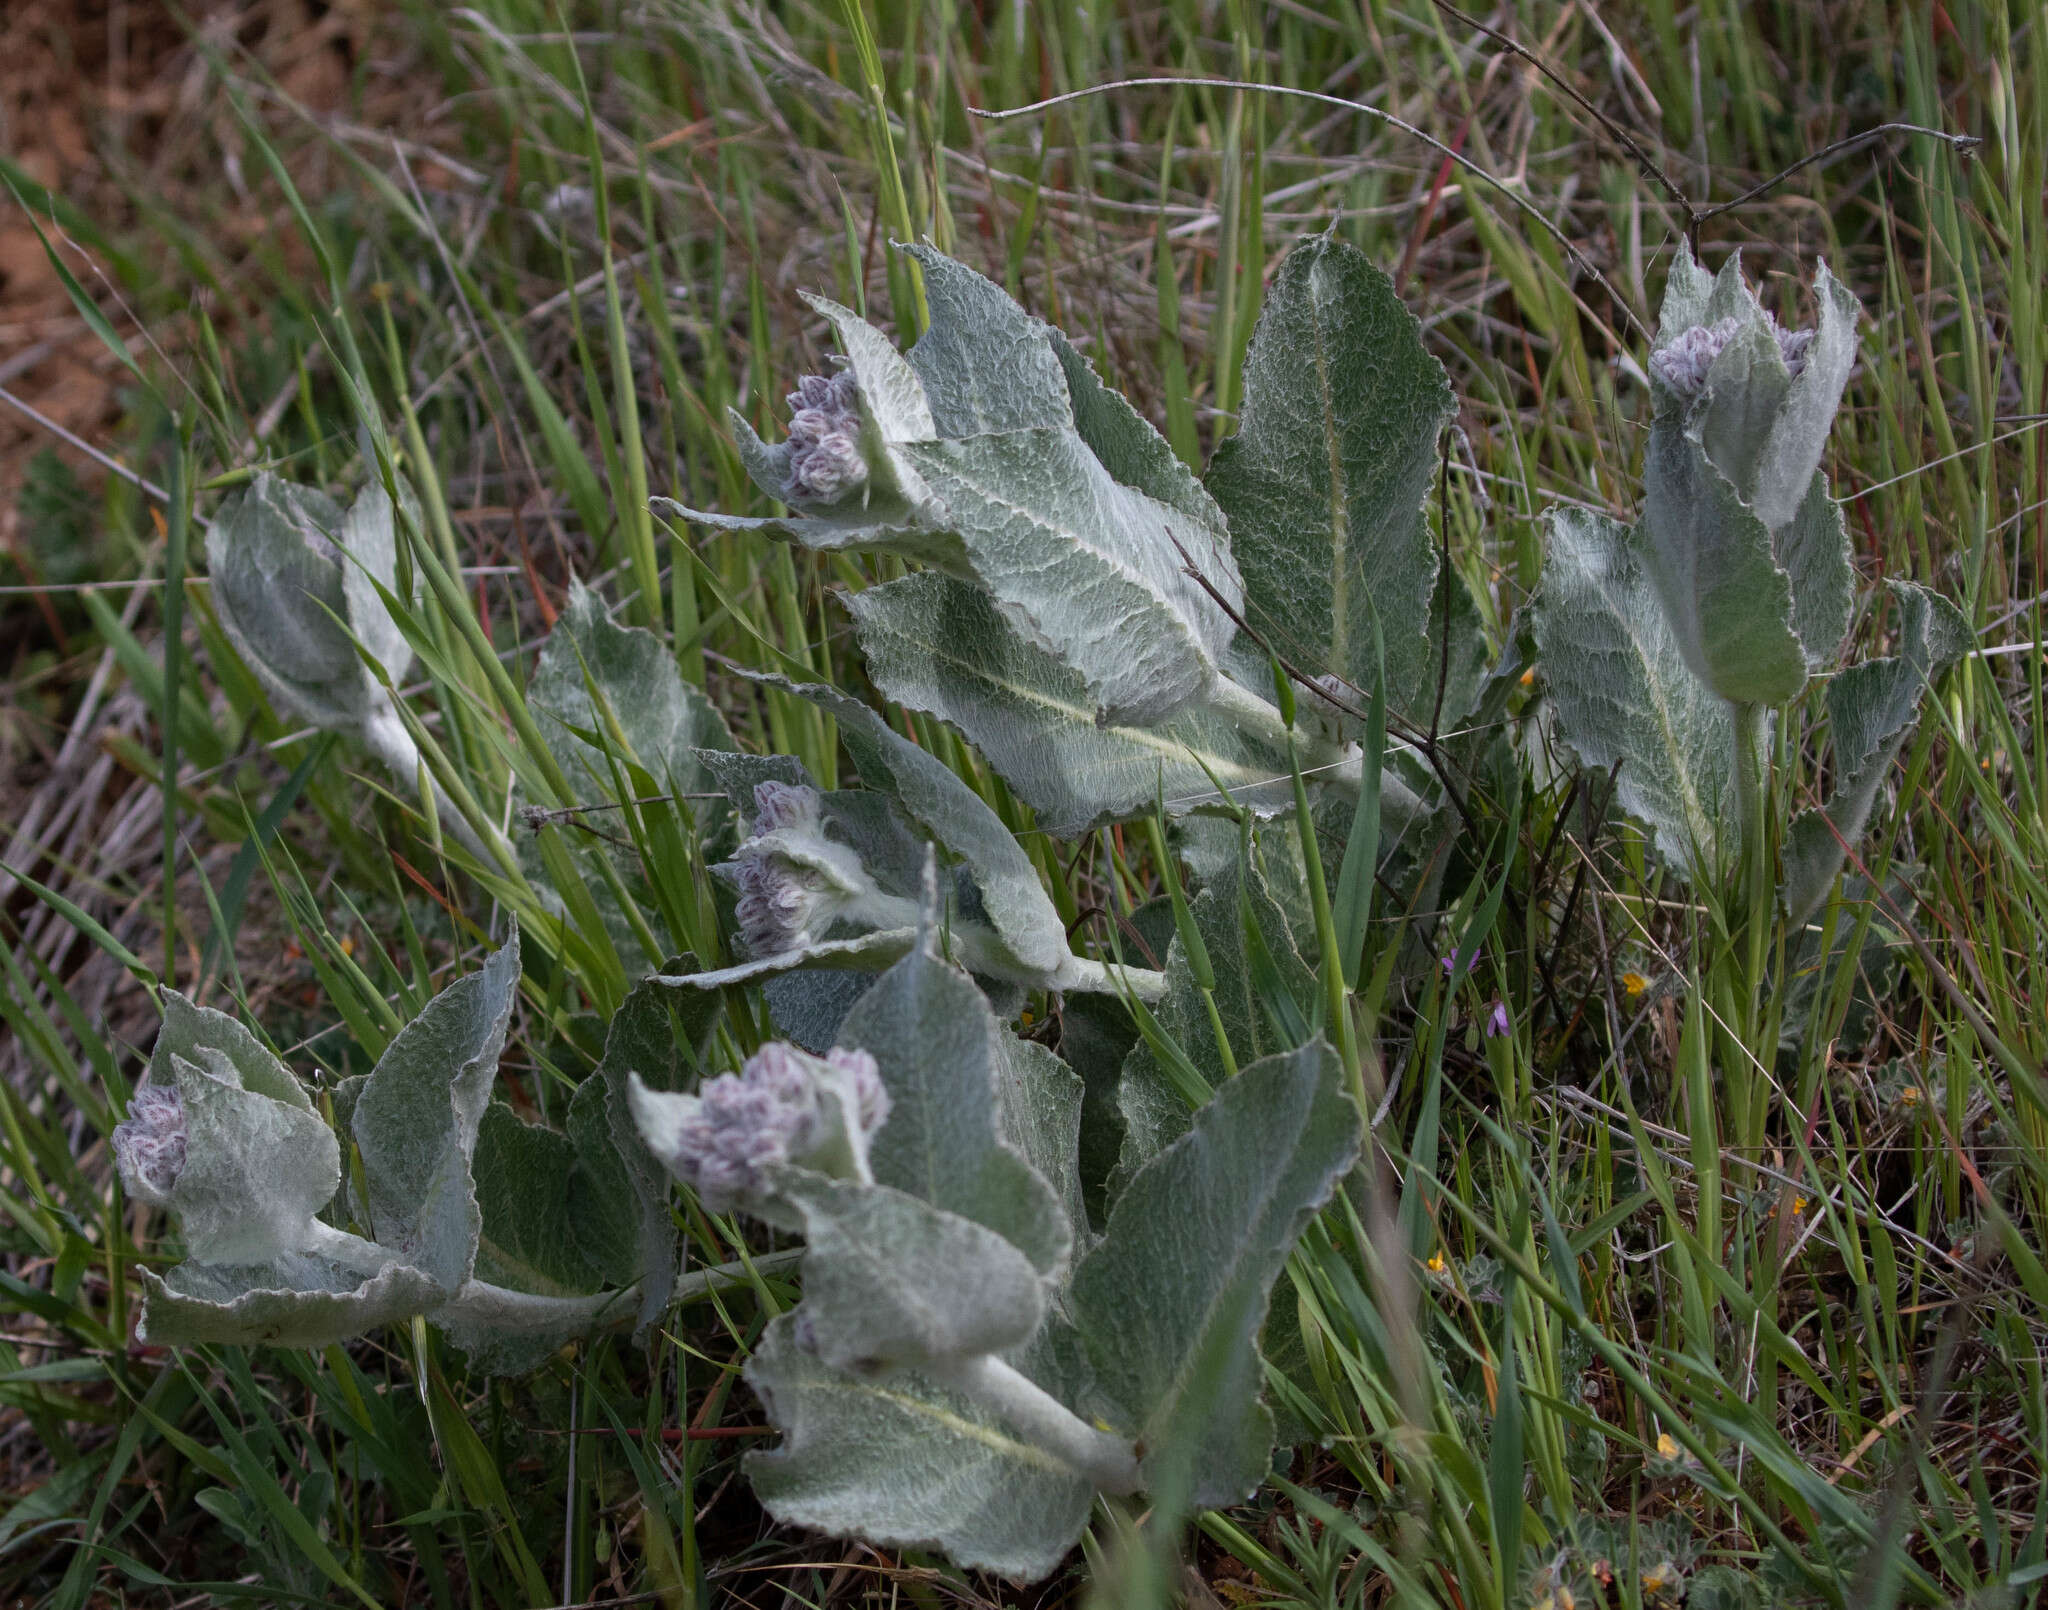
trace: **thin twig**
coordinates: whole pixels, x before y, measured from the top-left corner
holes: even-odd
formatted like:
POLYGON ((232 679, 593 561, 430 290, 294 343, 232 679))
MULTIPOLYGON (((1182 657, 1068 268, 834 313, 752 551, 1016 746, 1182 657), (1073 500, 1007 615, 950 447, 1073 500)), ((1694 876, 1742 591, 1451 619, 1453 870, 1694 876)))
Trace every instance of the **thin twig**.
POLYGON ((1899 133, 1923 136, 1945 142, 1962 157, 1969 158, 1983 142, 1979 136, 1952 133, 1911 123, 1894 122, 1883 124, 1839 140, 1799 160, 1729 201, 1693 209, 1693 216, 1697 222, 1704 222, 1768 193, 1794 174, 1836 155, 1889 134, 1899 133))
POLYGON ((1606 291, 1611 301, 1646 340, 1652 335, 1648 327, 1606 277, 1563 230, 1515 188, 1434 136, 1384 110, 1342 97, 1293 87, 1263 84, 1247 80, 1201 77, 1147 77, 1118 80, 1074 90, 1000 112, 969 107, 974 116, 996 121, 1028 115, 1088 97, 1139 88, 1209 88, 1287 96, 1345 109, 1372 118, 1406 133, 1497 190, 1555 239, 1572 260, 1606 291))

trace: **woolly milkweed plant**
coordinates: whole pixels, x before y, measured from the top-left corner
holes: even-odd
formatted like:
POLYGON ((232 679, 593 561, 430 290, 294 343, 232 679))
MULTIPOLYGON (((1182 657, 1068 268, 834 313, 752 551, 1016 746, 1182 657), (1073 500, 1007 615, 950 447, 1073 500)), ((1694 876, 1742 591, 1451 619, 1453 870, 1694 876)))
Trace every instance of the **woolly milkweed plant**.
MULTIPOLYGON (((1963 650, 1959 616, 1925 589, 1898 587, 1899 652, 1835 671, 1854 602, 1842 523, 1818 461, 1856 350, 1854 301, 1821 270, 1816 331, 1781 330, 1729 264, 1715 280, 1681 257, 1648 366, 1654 408, 1640 521, 1553 512, 1532 634, 1543 689, 1527 700, 1522 623, 1500 643, 1426 520, 1453 393, 1390 281, 1349 245, 1317 237, 1281 263, 1250 341, 1237 426, 1198 479, 1062 335, 957 261, 913 245, 930 322, 906 351, 848 309, 814 298, 844 365, 798 383, 781 443, 732 420, 739 458, 774 515, 657 506, 684 547, 693 526, 868 564, 881 580, 847 592, 861 676, 752 672, 726 695, 816 711, 859 777, 852 787, 786 753, 746 753, 659 634, 620 625, 579 585, 510 711, 503 809, 487 807, 390 691, 411 649, 451 653, 414 623, 397 577, 450 587, 381 433, 354 513, 266 477, 212 531, 218 619, 281 710, 356 736, 458 834, 448 853, 521 920, 504 944, 395 1032, 372 1070, 314 1100, 239 1023, 166 994, 164 1032, 114 1143, 132 1193, 175 1217, 185 1261, 147 1283, 147 1339, 317 1346, 417 1317, 490 1372, 526 1371, 568 1342, 619 1326, 650 1336, 678 1301, 760 1278, 752 1259, 686 1268, 672 1188, 695 1243, 711 1217, 801 1243, 800 1300, 759 1333, 745 1371, 780 1442, 745 1459, 758 1498, 779 1519, 1030 1580, 1054 1571, 1098 1510, 1144 1493, 1165 1518, 1248 1499, 1301 1439, 1332 1363, 1317 1305, 1378 1302, 1377 1430, 1448 1417, 1441 1371, 1393 1293, 1431 1243, 1448 995, 1481 974, 1518 855, 1530 755, 1559 747, 1604 771, 1663 861, 1749 943, 1736 1036, 1762 1055, 1767 974, 1820 911, 1933 678, 1963 650), (551 1128, 492 1100, 494 1070, 533 958, 568 963, 608 1018, 601 1059, 551 1128), (1045 854, 1115 825, 1141 835, 1165 892, 1087 941, 1045 854), (1827 673, 1836 790, 1817 811, 1780 823, 1770 773, 1811 678, 1827 673), (1404 1066, 1432 1068, 1418 1130, 1402 1145, 1364 1140, 1404 1066), (1062 1057, 1019 1027, 1049 1005, 1067 1016, 1062 1057), (1470 840, 1480 791, 1495 795, 1495 852, 1470 840), (564 827, 596 810, 621 812, 625 838, 564 827), (1380 1015, 1394 978, 1418 1004, 1380 1015)), ((1493 1300, 1589 1347, 1650 1403, 1659 1389, 1588 1321, 1551 1205, 1524 1183, 1493 1300)), ((1496 1432, 1490 1510, 1498 1603, 1520 1582, 1522 1452, 1496 1432)), ((1703 1483, 1770 1527, 1704 1440, 1687 1435, 1703 1483)), ((1838 1533, 1869 1540, 1855 1507, 1808 1495, 1838 1533)), ((1488 1045, 1517 1031, 1498 999, 1484 1019, 1488 1045)), ((1498 1402, 1519 1402, 1512 1340, 1498 1402)))

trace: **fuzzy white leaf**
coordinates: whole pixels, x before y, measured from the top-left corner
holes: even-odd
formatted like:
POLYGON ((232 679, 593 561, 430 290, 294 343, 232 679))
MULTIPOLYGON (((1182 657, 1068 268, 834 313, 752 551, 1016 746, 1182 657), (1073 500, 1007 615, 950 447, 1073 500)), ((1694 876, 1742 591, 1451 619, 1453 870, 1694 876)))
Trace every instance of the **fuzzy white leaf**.
POLYGON ((440 993, 391 1041, 357 1098, 351 1123, 363 1163, 367 1215, 378 1242, 452 1292, 470 1277, 481 1223, 469 1167, 515 1003, 520 970, 517 929, 478 971, 457 980, 440 993))

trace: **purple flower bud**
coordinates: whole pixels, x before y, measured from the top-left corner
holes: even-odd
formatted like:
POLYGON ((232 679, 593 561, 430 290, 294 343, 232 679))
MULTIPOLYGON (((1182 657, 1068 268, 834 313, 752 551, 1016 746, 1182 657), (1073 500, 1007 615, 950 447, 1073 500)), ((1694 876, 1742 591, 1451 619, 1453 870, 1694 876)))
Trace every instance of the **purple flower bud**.
POLYGON ((1815 337, 1815 330, 1788 330, 1774 324, 1773 331, 1783 360, 1790 374, 1796 378, 1804 368, 1808 351, 1815 337))
MULTIPOLYGON (((1696 325, 1687 329, 1650 357, 1650 372, 1683 399, 1692 400, 1704 389, 1711 366, 1742 326, 1739 319, 1732 316, 1708 325, 1696 325)), ((1811 330, 1788 330, 1771 321, 1770 327, 1781 356, 1790 374, 1796 378, 1803 368, 1815 333, 1811 330)))
POLYGON ((872 1136, 885 1122, 891 1109, 891 1097, 880 1077, 878 1066, 873 1056, 865 1050, 834 1047, 825 1054, 826 1064, 841 1074, 853 1099, 853 1117, 864 1136, 872 1136))
POLYGON ((1671 390, 1687 400, 1697 397, 1704 388, 1710 366, 1741 328, 1741 321, 1731 315, 1711 325, 1695 325, 1681 332, 1673 341, 1652 354, 1649 363, 1651 373, 1671 390))
POLYGON ((816 789, 769 780, 757 784, 754 790, 755 815, 750 834, 757 836, 792 828, 818 828, 822 821, 822 799, 816 789))
POLYGON ((861 423, 858 405, 858 385, 850 371, 842 371, 830 377, 805 375, 788 399, 792 412, 787 440, 789 449, 786 489, 790 500, 829 503, 840 501, 865 484, 869 470, 859 447, 861 423))
POLYGON ((187 1158, 187 1129, 183 1101, 177 1089, 144 1080, 131 1095, 127 1117, 112 1130, 111 1142, 124 1185, 131 1197, 159 1206, 167 1205, 187 1158))
POLYGON ((818 1060, 781 1041, 764 1045, 738 1072, 707 1081, 660 1146, 663 1163, 696 1191, 709 1212, 720 1213, 747 1206, 765 1190, 764 1170, 779 1164, 804 1163, 842 1139, 863 1159, 867 1141, 887 1118, 890 1102, 873 1057, 864 1051, 835 1050, 818 1060))
POLYGON ((735 912, 748 953, 757 957, 783 954, 821 938, 872 886, 855 851, 826 837, 822 796, 813 788, 770 781, 756 785, 753 833, 736 851, 733 860, 712 869, 740 892, 735 912))

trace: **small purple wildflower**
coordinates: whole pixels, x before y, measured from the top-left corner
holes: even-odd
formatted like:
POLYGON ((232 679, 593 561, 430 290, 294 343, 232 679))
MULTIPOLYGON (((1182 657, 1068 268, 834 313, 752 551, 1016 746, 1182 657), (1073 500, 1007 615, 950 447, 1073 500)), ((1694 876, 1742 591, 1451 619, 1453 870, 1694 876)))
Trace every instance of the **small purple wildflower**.
POLYGON ((1493 1003, 1483 1027, 1486 1038, 1494 1038, 1509 1034, 1513 1028, 1505 1002, 1497 998, 1493 1003))
POLYGON ((131 1095, 127 1117, 112 1130, 111 1142, 125 1188, 132 1197, 158 1206, 166 1206, 186 1163, 188 1134, 182 1098, 175 1088, 145 1080, 131 1095))
MULTIPOLYGON (((1732 316, 1708 325, 1695 325, 1682 332, 1667 345, 1652 354, 1649 365, 1652 374, 1688 402, 1703 391, 1713 363, 1741 328, 1741 320, 1732 316)), ((1803 370, 1815 333, 1811 330, 1787 330, 1772 320, 1770 326, 1782 358, 1790 374, 1795 377, 1803 370)))
POLYGON ((1461 960, 1468 972, 1476 963, 1481 953, 1479 948, 1475 948, 1462 953, 1454 949, 1440 959, 1440 964, 1447 977, 1453 975, 1457 970, 1461 960))
POLYGON ((834 1049, 823 1059, 814 1058, 783 1042, 764 1045, 737 1074, 725 1074, 703 1085, 692 1112, 679 1123, 665 1164, 696 1191, 709 1211, 723 1214, 764 1190, 763 1170, 774 1165, 802 1161, 830 1139, 841 1120, 827 1108, 823 1087, 833 1086, 839 1110, 860 1132, 857 1144, 864 1155, 865 1140, 886 1120, 891 1102, 873 1057, 865 1051, 834 1049))
POLYGON ((822 795, 810 787, 767 781, 755 786, 755 816, 749 838, 737 848, 733 860, 713 869, 740 892, 735 912, 748 950, 754 956, 780 955, 821 937, 869 882, 855 852, 826 838, 822 795))
POLYGON ((792 413, 787 439, 789 448, 787 487, 791 499, 825 503, 837 502, 865 484, 869 471, 859 448, 860 419, 857 382, 849 370, 830 376, 806 375, 788 398, 792 413))
POLYGON ((1673 391, 1687 399, 1695 397, 1704 389, 1709 368, 1741 328, 1740 320, 1731 316, 1709 325, 1695 325, 1681 332, 1673 341, 1651 355, 1650 372, 1673 391))
POLYGON ((1816 333, 1813 329, 1788 330, 1773 323, 1773 331, 1782 357, 1790 374, 1796 378, 1804 368, 1808 352, 1816 333))

